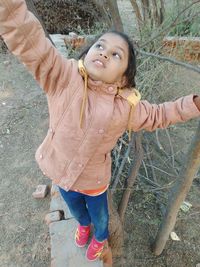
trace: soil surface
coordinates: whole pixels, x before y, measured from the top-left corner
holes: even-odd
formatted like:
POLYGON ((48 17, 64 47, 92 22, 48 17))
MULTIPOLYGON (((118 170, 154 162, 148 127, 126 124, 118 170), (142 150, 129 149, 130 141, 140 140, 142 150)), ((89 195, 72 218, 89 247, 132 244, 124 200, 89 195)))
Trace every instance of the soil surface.
POLYGON ((41 90, 31 76, 17 60, 11 54, 0 54, 0 112, 1 116, 0 123, 0 212, 0 266, 4 267, 41 266, 49 266, 50 259, 49 248, 50 250, 48 228, 44 223, 44 217, 49 209, 50 198, 48 197, 42 200, 36 200, 31 196, 38 184, 49 184, 49 180, 43 176, 37 167, 34 157, 34 153, 38 145, 44 136, 47 128, 47 109, 46 100, 41 90))
MULTIPOLYGON (((44 222, 44 218, 49 209, 50 199, 49 194, 44 200, 36 200, 31 196, 38 184, 45 184, 50 185, 50 181, 42 175, 35 162, 34 155, 36 149, 43 139, 48 129, 48 114, 46 98, 42 91, 21 63, 9 53, 0 55, 0 145, 0 267, 45 267, 50 266, 50 247, 48 229, 44 222)), ((131 267, 195 267, 200 261, 200 182, 200 176, 197 176, 186 199, 193 205, 187 213, 180 212, 174 229, 181 241, 168 240, 164 252, 158 257, 153 256, 150 245, 157 232, 161 219, 160 205, 153 193, 142 179, 137 180, 126 215, 125 228, 125 250, 126 266, 131 267)), ((163 99, 168 100, 191 93, 200 93, 199 85, 200 81, 199 75, 185 69, 171 66, 163 80, 167 79, 173 89, 168 91, 163 83, 161 87, 163 99)), ((184 124, 170 128, 171 141, 174 148, 174 156, 180 171, 184 155, 197 127, 197 120, 193 120, 184 124)), ((169 147, 165 132, 159 131, 160 140, 166 152, 169 147)), ((159 157, 164 157, 164 153, 155 147, 154 153, 159 157)), ((164 179, 164 175, 160 173, 159 182, 164 179)), ((169 167, 168 172, 172 171, 169 167)))

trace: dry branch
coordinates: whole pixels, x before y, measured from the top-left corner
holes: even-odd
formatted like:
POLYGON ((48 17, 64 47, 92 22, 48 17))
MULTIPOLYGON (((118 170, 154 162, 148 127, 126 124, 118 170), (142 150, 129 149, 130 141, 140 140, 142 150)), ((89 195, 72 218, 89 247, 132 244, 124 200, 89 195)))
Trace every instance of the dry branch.
POLYGON ((135 140, 134 139, 134 135, 132 135, 132 137, 127 149, 126 150, 125 154, 121 163, 118 169, 118 171, 115 177, 115 170, 113 174, 114 178, 114 181, 112 186, 113 194, 115 189, 116 189, 117 185, 119 182, 120 177, 123 170, 126 162, 127 162, 128 157, 130 153, 130 151, 132 147, 135 140))
POLYGON ((125 214, 132 189, 134 183, 138 174, 139 169, 141 165, 143 157, 143 150, 141 141, 142 139, 142 132, 139 132, 135 134, 135 159, 133 164, 130 168, 130 174, 127 180, 127 187, 124 192, 121 200, 119 206, 118 210, 120 218, 123 223, 125 215, 125 214))
POLYGON ((137 49, 136 50, 137 52, 141 54, 146 56, 155 57, 161 60, 167 61, 176 65, 179 65, 186 68, 196 72, 199 73, 200 73, 200 68, 190 64, 179 61, 172 58, 171 58, 164 56, 158 55, 154 53, 147 52, 137 49))

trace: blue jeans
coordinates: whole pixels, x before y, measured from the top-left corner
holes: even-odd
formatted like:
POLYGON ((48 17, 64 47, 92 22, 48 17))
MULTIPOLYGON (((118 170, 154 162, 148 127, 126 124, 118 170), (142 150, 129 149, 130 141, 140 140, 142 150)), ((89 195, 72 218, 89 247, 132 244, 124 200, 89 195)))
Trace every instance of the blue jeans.
POLYGON ((108 212, 107 195, 107 191, 102 194, 97 196, 89 196, 78 192, 72 191, 66 191, 61 188, 59 188, 61 194, 63 198, 67 204, 71 213, 79 223, 79 224, 83 226, 87 226, 91 224, 91 222, 94 226, 94 235, 96 239, 97 240, 101 242, 102 241, 108 238, 108 227, 109 217, 108 212))

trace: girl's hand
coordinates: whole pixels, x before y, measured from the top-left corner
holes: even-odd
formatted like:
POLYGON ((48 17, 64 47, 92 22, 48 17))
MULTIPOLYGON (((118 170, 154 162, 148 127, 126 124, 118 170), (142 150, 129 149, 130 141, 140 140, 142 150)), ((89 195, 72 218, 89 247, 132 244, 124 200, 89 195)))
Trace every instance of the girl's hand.
POLYGON ((194 98, 194 102, 197 107, 199 110, 200 112, 200 96, 195 96, 194 98))

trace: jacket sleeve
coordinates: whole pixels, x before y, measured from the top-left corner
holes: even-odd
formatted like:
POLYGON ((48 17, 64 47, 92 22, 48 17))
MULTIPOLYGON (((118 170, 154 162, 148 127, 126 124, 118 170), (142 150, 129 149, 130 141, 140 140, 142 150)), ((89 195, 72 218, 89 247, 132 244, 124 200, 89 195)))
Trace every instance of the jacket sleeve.
POLYGON ((138 131, 144 129, 148 131, 152 131, 158 128, 166 128, 170 125, 180 122, 184 122, 188 120, 196 117, 200 117, 200 112, 193 101, 194 95, 191 95, 180 98, 173 102, 167 102, 158 105, 154 104, 150 104, 149 102, 145 101, 140 101, 136 107, 131 119, 132 125, 132 131, 138 131))
POLYGON ((0 0, 0 35, 2 36, 10 51, 20 59, 26 66, 33 75, 43 89, 48 93, 64 86, 69 82, 70 72, 72 67, 70 61, 61 56, 57 50, 45 36, 42 26, 34 15, 28 11, 24 0, 0 0))

